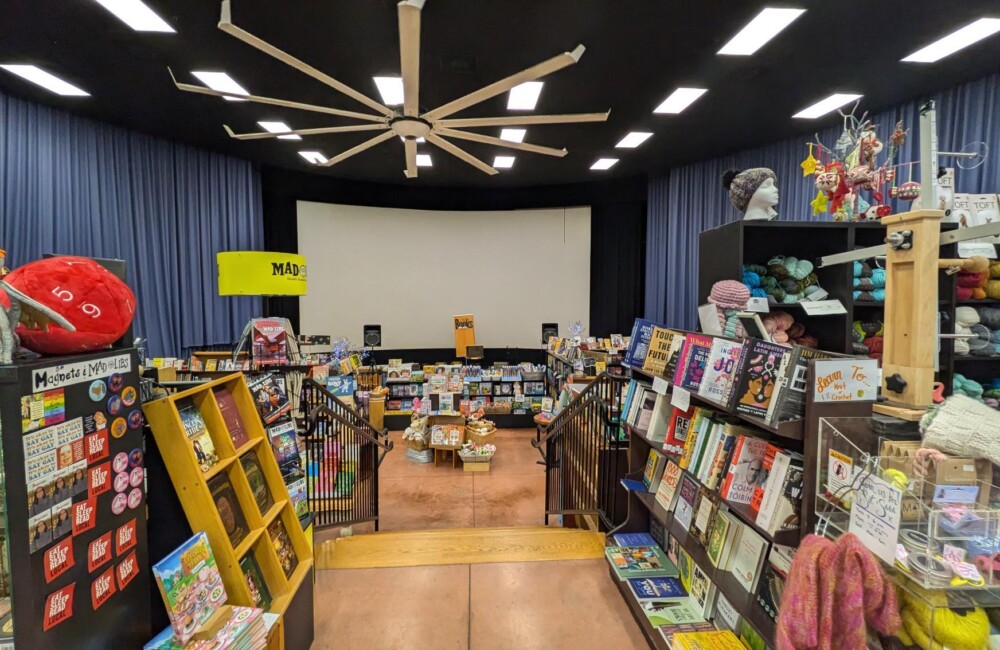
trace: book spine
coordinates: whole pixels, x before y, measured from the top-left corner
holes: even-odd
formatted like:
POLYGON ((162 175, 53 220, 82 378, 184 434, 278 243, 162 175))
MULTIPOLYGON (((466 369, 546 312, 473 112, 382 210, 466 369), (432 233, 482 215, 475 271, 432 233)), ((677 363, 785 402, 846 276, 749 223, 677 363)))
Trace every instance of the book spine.
POLYGON ((728 499, 730 488, 733 482, 735 470, 739 463, 747 436, 745 435, 740 435, 735 444, 730 463, 727 470, 720 493, 723 499, 728 499))
POLYGON ((726 467, 726 462, 730 457, 736 441, 736 436, 731 434, 726 434, 722 444, 714 462, 708 474, 706 486, 711 490, 715 490, 718 487, 719 481, 726 467))
POLYGON ((762 466, 762 471, 767 474, 764 485, 757 485, 754 487, 753 494, 750 505, 752 509, 756 514, 759 510, 765 494, 767 481, 770 477, 770 473, 775 456, 779 450, 775 445, 768 444, 766 448, 762 466))
POLYGON ((795 373, 800 356, 801 346, 795 346, 794 350, 783 357, 772 394, 765 420, 768 424, 773 425, 778 421, 783 406, 787 398, 787 392, 790 379, 795 373))
POLYGON ((683 469, 687 468, 693 452, 696 440, 699 435, 699 429, 704 418, 702 417, 703 409, 696 407, 692 415, 689 425, 688 432, 679 465, 683 469))
POLYGON ((712 436, 702 455, 698 469, 697 479, 707 486, 707 477, 711 466, 714 462, 722 441, 724 425, 718 423, 714 423, 712 436))

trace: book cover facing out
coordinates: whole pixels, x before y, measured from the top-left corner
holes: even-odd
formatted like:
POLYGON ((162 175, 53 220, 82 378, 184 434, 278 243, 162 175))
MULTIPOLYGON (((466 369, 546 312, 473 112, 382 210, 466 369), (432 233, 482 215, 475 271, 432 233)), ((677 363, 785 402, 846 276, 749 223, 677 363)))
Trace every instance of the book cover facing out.
POLYGON ((747 344, 741 364, 741 372, 734 397, 736 411, 762 420, 766 418, 770 402, 777 380, 782 357, 790 351, 787 346, 759 340, 751 339, 747 344))

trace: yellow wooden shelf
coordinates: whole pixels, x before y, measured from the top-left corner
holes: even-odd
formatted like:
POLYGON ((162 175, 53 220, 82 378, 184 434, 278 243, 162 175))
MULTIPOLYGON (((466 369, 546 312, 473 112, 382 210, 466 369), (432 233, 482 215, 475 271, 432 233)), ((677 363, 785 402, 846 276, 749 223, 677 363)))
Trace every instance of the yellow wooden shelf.
POLYGON ((237 456, 241 457, 248 452, 256 448, 263 442, 263 438, 253 438, 236 451, 237 456))
POLYGON ((283 500, 274 503, 267 513, 265 513, 263 517, 264 523, 264 527, 266 528, 271 525, 271 524, 289 502, 287 500, 283 500))
POLYGON ((205 480, 207 481, 226 470, 235 463, 236 457, 232 457, 220 459, 216 464, 209 469, 209 471, 204 473, 205 480))
POLYGON ((288 580, 290 589, 287 593, 277 598, 272 601, 271 611, 275 613, 284 613, 290 603, 293 596, 301 585, 313 564, 312 557, 305 560, 301 560, 288 580))
POLYGON ((264 528, 258 528, 249 532, 246 537, 242 540, 238 546, 234 548, 234 553, 238 559, 242 559, 250 549, 254 545, 264 532, 264 528))

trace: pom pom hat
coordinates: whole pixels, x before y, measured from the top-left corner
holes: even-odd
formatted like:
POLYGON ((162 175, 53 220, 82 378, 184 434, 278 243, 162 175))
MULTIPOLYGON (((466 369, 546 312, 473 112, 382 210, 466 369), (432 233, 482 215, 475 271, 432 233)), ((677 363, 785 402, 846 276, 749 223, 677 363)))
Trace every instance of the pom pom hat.
POLYGON ((752 168, 743 171, 729 170, 722 177, 723 188, 729 191, 732 204, 740 213, 745 213, 750 200, 764 182, 769 178, 776 182, 776 174, 768 168, 752 168))

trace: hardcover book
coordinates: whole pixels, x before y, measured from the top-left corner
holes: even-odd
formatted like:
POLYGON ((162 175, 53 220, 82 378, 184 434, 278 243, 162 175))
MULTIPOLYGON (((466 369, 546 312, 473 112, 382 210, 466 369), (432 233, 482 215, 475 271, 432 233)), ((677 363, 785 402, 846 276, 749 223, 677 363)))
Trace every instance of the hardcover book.
POLYGON ((698 388, 698 395, 703 398, 717 403, 721 405, 728 405, 732 391, 743 347, 743 343, 722 338, 715 338, 710 349, 704 376, 698 388))
POLYGON ((705 373, 709 355, 713 341, 713 337, 689 332, 685 337, 685 343, 677 365, 673 383, 693 392, 697 393, 705 373))
POLYGON ((687 593, 677 577, 657 576, 659 577, 632 578, 627 580, 628 587, 639 602, 670 600, 687 597, 687 593))
POLYGON ((719 494, 729 502, 741 504, 750 504, 753 498, 754 489, 762 475, 764 459, 768 445, 766 441, 747 435, 741 435, 737 440, 734 449, 731 462, 719 494))
POLYGON ((741 530, 733 554, 730 571, 748 593, 753 594, 762 568, 765 560, 767 549, 767 541, 748 526, 741 524, 741 530))
POLYGON ((273 505, 273 500, 264 476, 256 450, 254 449, 243 455, 240 460, 260 514, 263 515, 268 512, 273 505))
POLYGON ((688 474, 683 474, 680 485, 679 492, 674 515, 676 521, 682 526, 684 530, 689 530, 691 526, 698 493, 698 485, 688 474))
POLYGON ((227 387, 217 387, 213 392, 234 447, 238 450, 249 441, 249 435, 244 425, 233 396, 227 387))
POLYGON ((678 571, 669 561, 659 546, 644 546, 640 547, 605 547, 606 556, 620 581, 629 578, 657 576, 678 576, 678 571))
POLYGON ((740 641, 746 650, 766 650, 766 644, 764 640, 748 620, 744 619, 741 624, 739 633, 740 641))
POLYGON ((675 332, 665 328, 657 326, 653 328, 649 343, 647 353, 643 363, 642 370, 647 373, 656 376, 663 376, 670 353, 671 342, 675 332))
POLYGON ((655 500, 662 507, 668 511, 673 510, 678 491, 678 488, 681 480, 682 472, 678 465, 671 460, 667 460, 660 483, 657 489, 655 500))
POLYGON ((735 404, 734 408, 739 413, 762 420, 766 419, 771 400, 778 378, 778 373, 783 357, 791 349, 787 346, 751 338, 746 344, 743 353, 733 398, 735 404))
POLYGON ((716 494, 710 491, 703 485, 699 487, 696 510, 691 531, 694 537, 703 547, 707 546, 719 507, 720 503, 716 494))
POLYGON ((649 344, 652 336, 653 329, 656 325, 651 321, 637 318, 634 323, 629 345, 624 357, 624 364, 642 370, 649 348, 649 344))
POLYGON ((666 462, 666 458, 654 449, 650 449, 642 479, 642 483, 646 487, 647 491, 655 493, 659 486, 666 462))
POLYGON ((252 552, 246 555, 240 562, 240 566, 242 571, 255 607, 266 610, 270 607, 271 600, 271 596, 265 580, 255 557, 252 552))
POLYGON ((795 550, 794 548, 775 544, 772 548, 769 555, 768 562, 764 569, 756 595, 757 602, 772 619, 776 620, 780 609, 784 587, 787 580, 795 550))
POLYGON ((781 530, 798 528, 801 502, 804 458, 800 454, 782 449, 775 457, 765 490, 764 497, 755 522, 771 534, 781 530))
POLYGON ((249 532, 244 514, 229 478, 228 473, 223 472, 209 479, 208 485, 212 498, 232 547, 236 548, 249 532))
POLYGON ((176 406, 187 437, 193 449, 198 464, 203 472, 208 472, 219 460, 215 447, 201 413, 191 398, 176 401, 176 406))
POLYGON ((286 529, 282 520, 278 518, 268 527, 267 532, 278 558, 283 571, 286 577, 290 578, 298 564, 298 559, 286 529))
POLYGON ((248 386, 254 398, 256 406, 265 424, 273 423, 291 411, 291 404, 283 388, 269 373, 249 379, 248 386))
POLYGON ((701 613, 697 604, 688 598, 677 600, 659 602, 655 601, 643 603, 642 608, 650 623, 653 627, 704 622, 704 617, 701 613))
POLYGON ((174 634, 181 645, 186 644, 192 637, 227 600, 227 595, 205 532, 198 532, 162 560, 153 565, 152 572, 163 597, 174 634))
POLYGON ((750 504, 754 513, 758 513, 762 504, 766 489, 767 482, 772 468, 775 457, 781 450, 779 447, 769 443, 766 448, 760 472, 754 487, 753 497, 750 504))
POLYGON ((732 552, 737 542, 737 537, 742 528, 738 521, 728 512, 720 508, 717 512, 714 526, 706 549, 710 562, 716 567, 723 570, 729 569, 732 552))

